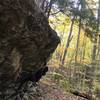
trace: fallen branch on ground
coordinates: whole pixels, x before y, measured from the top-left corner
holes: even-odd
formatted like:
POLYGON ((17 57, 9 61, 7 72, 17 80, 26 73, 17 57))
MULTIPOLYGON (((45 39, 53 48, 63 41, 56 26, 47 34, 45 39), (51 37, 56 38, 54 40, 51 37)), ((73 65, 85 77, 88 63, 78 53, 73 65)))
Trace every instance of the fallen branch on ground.
POLYGON ((83 93, 79 91, 70 91, 71 93, 77 96, 79 96, 88 100, 92 100, 92 98, 89 94, 83 93))

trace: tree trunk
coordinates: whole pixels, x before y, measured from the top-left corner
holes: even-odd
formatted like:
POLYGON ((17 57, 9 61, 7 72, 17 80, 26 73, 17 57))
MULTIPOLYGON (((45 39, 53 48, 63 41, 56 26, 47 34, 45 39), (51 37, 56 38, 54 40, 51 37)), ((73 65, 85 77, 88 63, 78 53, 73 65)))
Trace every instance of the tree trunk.
POLYGON ((46 64, 48 61, 52 53, 53 53, 57 46, 60 41, 59 38, 54 30, 53 31, 49 25, 48 21, 44 14, 39 9, 36 5, 35 1, 33 0, 0 0, 0 100, 19 100, 21 100, 16 97, 18 93, 15 95, 12 94, 15 92, 16 92, 18 87, 22 80, 23 81, 31 81, 36 82, 40 79, 42 75, 45 75, 45 73, 48 69, 47 70, 46 64), (12 96, 10 95, 13 95, 13 99, 11 98, 12 96))
POLYGON ((76 48, 75 59, 75 63, 77 63, 77 60, 79 48, 80 37, 81 31, 81 17, 79 20, 79 28, 77 40, 76 48))
POLYGON ((70 30, 69 34, 66 45, 62 59, 62 65, 64 65, 64 63, 67 53, 69 45, 71 41, 72 36, 73 24, 74 26, 75 15, 73 19, 72 17, 71 25, 70 26, 70 30))

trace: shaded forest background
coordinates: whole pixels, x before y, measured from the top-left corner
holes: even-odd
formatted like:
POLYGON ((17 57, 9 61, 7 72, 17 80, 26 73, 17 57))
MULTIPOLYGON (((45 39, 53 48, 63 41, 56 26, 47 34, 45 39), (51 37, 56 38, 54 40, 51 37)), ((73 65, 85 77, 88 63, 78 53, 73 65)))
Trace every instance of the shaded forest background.
MULTIPOLYGON (((89 98, 89 100, 100 100, 100 25, 100 0, 36 0, 36 3, 45 14, 48 19, 51 26, 58 34, 60 38, 61 42, 58 47, 49 63, 48 63, 50 70, 47 75, 46 79, 50 78, 57 83, 57 85, 65 90, 75 94, 76 93, 81 96, 89 98)), ((81 100, 79 96, 77 100, 81 100)))

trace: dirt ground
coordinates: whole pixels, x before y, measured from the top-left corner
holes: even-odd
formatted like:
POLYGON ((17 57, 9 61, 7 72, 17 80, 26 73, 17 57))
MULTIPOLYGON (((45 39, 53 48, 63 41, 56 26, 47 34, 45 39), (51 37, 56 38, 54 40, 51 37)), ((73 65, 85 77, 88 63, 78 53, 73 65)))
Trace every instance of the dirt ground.
POLYGON ((44 80, 42 79, 39 83, 38 88, 38 92, 37 90, 38 94, 39 92, 37 100, 85 100, 83 99, 77 99, 79 98, 71 94, 66 92, 60 88, 58 87, 57 86, 57 85, 50 80, 44 80))

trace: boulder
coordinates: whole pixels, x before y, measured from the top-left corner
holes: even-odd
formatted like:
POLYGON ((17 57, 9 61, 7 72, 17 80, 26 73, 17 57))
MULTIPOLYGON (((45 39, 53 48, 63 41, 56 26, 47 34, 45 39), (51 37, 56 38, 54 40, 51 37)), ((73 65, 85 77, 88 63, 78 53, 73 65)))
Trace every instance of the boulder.
MULTIPOLYGON (((39 8, 36 4, 35 1, 36 0, 0 0, 0 94, 2 98, 7 97, 3 95, 7 89, 11 88, 20 82, 19 80, 16 84, 16 82, 21 76, 23 72, 25 72, 32 73, 33 77, 42 67, 44 69, 49 59, 56 48, 60 41, 59 37, 58 37, 56 32, 51 28, 45 15, 39 8)), ((0 100, 4 100, 6 99, 1 99, 0 97, 0 100)))

